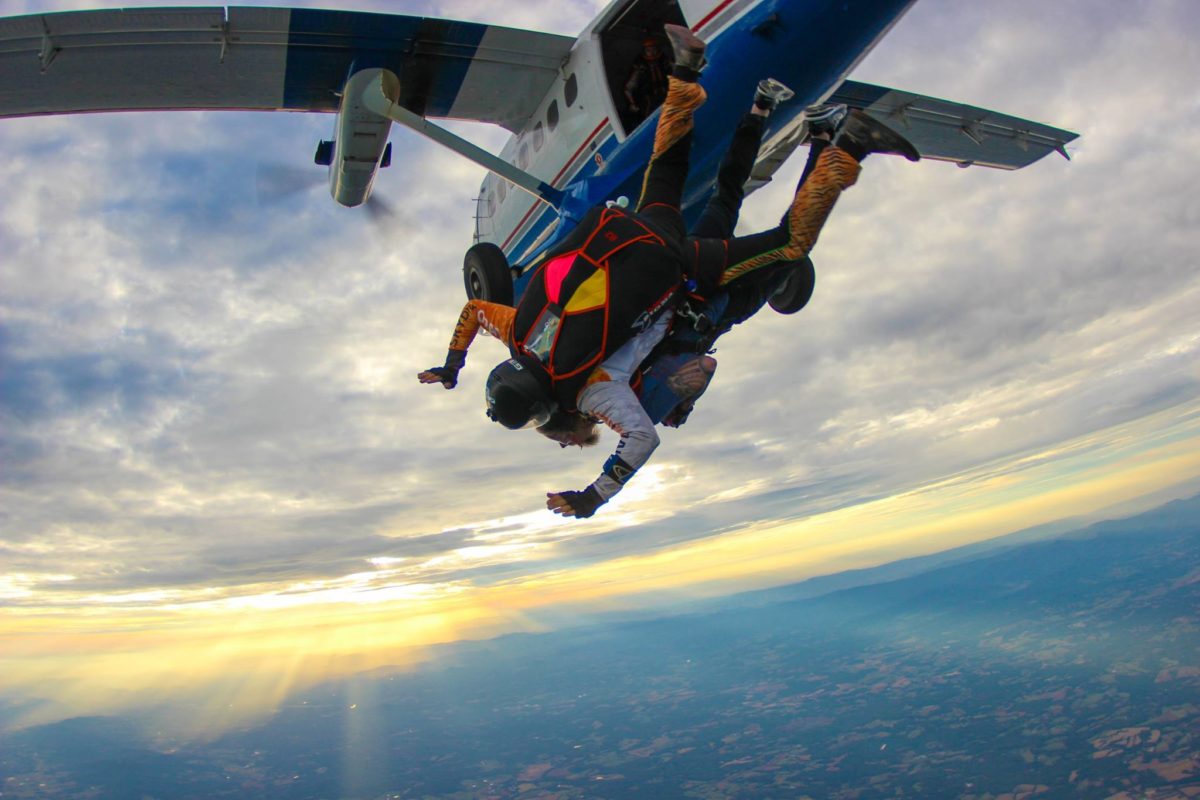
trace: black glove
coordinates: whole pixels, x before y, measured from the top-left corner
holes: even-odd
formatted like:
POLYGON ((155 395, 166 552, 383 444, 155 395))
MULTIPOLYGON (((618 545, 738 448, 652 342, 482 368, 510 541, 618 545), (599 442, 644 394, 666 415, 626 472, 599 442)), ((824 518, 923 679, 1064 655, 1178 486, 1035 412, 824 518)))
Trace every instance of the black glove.
POLYGON ((564 491, 557 494, 570 505, 574 518, 588 518, 594 515, 597 509, 606 502, 593 485, 582 491, 564 491))
POLYGON ((694 401, 686 401, 678 405, 663 419, 661 424, 666 427, 674 428, 678 428, 685 424, 694 408, 694 401))
POLYGON ((449 349, 447 355, 444 366, 431 368, 425 371, 438 377, 447 389, 453 389, 457 384, 458 374, 465 364, 466 350, 449 349))

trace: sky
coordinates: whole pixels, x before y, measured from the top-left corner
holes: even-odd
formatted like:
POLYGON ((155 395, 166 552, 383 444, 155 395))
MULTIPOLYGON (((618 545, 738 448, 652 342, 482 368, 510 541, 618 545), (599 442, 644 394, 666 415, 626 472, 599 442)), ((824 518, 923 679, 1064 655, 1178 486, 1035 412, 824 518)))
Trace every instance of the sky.
MULTIPOLYGON (((615 443, 611 433, 592 451, 571 450, 491 424, 483 415, 483 382, 501 347, 478 341, 455 392, 417 384, 415 373, 440 361, 463 299, 461 269, 482 170, 403 131, 393 133, 396 156, 375 187, 396 211, 384 224, 333 203, 322 185, 274 201, 258 197, 254 175, 278 165, 305 167, 334 122, 328 115, 229 113, 112 114, 0 121, 0 483, 0 710, 7 725, 150 705, 167 696, 205 708, 194 721, 211 730, 269 708, 311 681, 430 657, 429 644, 573 624, 610 611, 758 588, 946 549, 1065 518, 1093 519, 1200 492, 1200 204, 1193 184, 1200 171, 1199 6, 1189 0, 1148 0, 1127 3, 921 0, 855 72, 854 78, 1012 113, 1079 132, 1069 161, 1054 155, 1016 173, 874 157, 840 202, 813 255, 819 279, 811 305, 792 318, 767 311, 719 341, 717 378, 685 428, 665 431, 659 451, 617 500, 588 521, 561 520, 544 509, 545 492, 586 487, 615 443)), ((363 2, 354 6, 578 34, 599 8, 595 2, 363 2)), ((742 232, 772 227, 802 166, 799 157, 746 203, 742 232)), ((99 3, 0 0, 0 15, 99 7, 99 3)), ((497 151, 502 132, 455 127, 497 151)))

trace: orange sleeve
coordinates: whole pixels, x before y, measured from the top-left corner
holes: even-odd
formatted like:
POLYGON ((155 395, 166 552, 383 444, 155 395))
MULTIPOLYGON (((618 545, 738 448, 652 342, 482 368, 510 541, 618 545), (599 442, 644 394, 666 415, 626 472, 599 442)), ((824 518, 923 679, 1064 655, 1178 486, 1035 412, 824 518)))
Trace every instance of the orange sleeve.
POLYGON ((511 346, 516 309, 510 306, 475 299, 467 302, 464 306, 455 327, 449 349, 466 351, 481 327, 507 346, 511 346))

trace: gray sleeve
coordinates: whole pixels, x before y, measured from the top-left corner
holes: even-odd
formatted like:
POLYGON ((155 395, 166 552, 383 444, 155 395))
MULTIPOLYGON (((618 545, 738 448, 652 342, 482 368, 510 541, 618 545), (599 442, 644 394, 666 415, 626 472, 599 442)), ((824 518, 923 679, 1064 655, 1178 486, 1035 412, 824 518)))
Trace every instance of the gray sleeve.
POLYGON ((658 445, 660 440, 653 423, 647 415, 634 392, 627 383, 615 381, 601 381, 587 387, 579 397, 578 405, 581 412, 606 424, 621 436, 616 449, 607 461, 601 474, 592 485, 606 501, 616 494, 638 469, 646 463, 658 445))

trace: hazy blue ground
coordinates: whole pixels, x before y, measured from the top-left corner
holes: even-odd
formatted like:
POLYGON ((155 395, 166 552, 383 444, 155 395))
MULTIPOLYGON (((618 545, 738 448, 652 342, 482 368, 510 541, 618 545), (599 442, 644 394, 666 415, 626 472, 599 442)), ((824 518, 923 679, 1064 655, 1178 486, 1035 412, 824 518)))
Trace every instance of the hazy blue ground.
MULTIPOLYGON (((147 737, 133 719, 85 718, 27 730, 0 739, 0 797, 325 798, 346 797, 641 798, 1111 797, 1178 798, 1200 796, 1200 500, 1194 497, 1131 519, 1104 523, 1064 537, 985 552, 974 550, 915 575, 796 601, 783 590, 738 598, 724 611, 455 645, 415 675, 379 672, 298 696, 268 723, 203 744, 172 744, 147 737)), ((880 568, 879 579, 893 579, 896 569, 880 568)))

